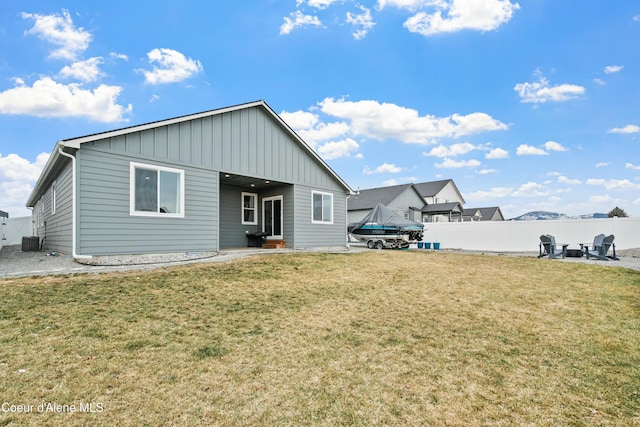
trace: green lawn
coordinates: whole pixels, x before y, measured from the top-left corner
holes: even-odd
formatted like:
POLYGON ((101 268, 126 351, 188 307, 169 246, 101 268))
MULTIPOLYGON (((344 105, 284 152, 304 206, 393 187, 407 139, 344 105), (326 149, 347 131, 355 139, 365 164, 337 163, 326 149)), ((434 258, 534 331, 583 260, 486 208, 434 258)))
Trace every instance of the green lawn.
POLYGON ((0 426, 7 425, 186 425, 417 425, 544 425, 640 425, 640 272, 594 265, 523 258, 420 251, 369 251, 358 254, 286 254, 257 256, 223 264, 192 265, 144 272, 0 280, 0 426))

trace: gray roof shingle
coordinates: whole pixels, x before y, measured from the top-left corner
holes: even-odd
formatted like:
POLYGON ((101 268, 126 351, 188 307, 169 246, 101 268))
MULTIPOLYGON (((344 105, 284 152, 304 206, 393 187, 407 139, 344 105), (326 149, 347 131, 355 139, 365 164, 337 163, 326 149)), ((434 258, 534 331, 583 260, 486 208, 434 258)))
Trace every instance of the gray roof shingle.
POLYGON ((379 203, 387 205, 413 184, 403 184, 401 185, 375 188, 363 190, 359 190, 355 195, 352 195, 348 198, 347 205, 348 210, 361 210, 372 209, 379 203))

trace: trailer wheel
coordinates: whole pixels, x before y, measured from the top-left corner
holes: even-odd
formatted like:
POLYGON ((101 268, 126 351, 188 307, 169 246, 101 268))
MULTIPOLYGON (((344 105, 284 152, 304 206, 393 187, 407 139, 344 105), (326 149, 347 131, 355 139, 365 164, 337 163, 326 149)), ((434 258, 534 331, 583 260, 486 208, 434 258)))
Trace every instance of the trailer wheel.
POLYGON ((368 240, 367 242, 367 246, 369 249, 373 249, 375 245, 375 242, 372 240, 368 240))
POLYGON ((384 246, 383 242, 380 240, 375 243, 375 249, 382 249, 384 246))

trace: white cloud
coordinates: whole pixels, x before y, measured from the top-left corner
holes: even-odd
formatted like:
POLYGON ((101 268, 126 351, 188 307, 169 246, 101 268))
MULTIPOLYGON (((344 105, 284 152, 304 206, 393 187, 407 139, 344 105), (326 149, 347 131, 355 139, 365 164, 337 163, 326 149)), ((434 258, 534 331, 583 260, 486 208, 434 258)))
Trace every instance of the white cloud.
POLYGON ((483 169, 478 171, 477 170, 477 174, 482 175, 486 175, 490 174, 495 173, 498 171, 494 169, 483 169))
POLYGON ((636 125, 629 124, 624 127, 620 128, 613 128, 607 131, 607 133, 632 134, 630 133, 640 133, 640 126, 636 125))
POLYGON ((454 157, 465 154, 474 150, 482 148, 467 142, 464 143, 454 144, 450 146, 439 145, 439 146, 433 148, 428 152, 422 153, 426 156, 431 156, 443 158, 448 157, 454 157))
POLYGON ((611 164, 608 162, 600 162, 595 165, 596 168, 609 166, 611 164))
POLYGON ((437 168, 464 168, 468 167, 471 168, 480 166, 481 164, 479 161, 474 159, 468 160, 455 161, 455 160, 449 158, 445 158, 442 163, 436 163, 435 166, 437 168))
POLYGON ((595 83, 601 86, 607 85, 605 84, 607 83, 603 80, 599 78, 594 78, 593 81, 595 83))
POLYGON ((604 180, 606 179, 595 179, 591 178, 587 180, 587 184, 590 185, 602 186, 608 190, 640 190, 640 184, 636 184, 632 182, 627 179, 622 180, 614 179, 604 180))
MULTIPOLYGON (((324 9, 335 3, 345 1, 343 0, 308 0, 308 5, 320 9, 324 9)), ((303 3, 302 1, 298 1, 297 7, 298 6, 303 3)))
POLYGON ((559 177, 558 175, 557 181, 562 184, 575 185, 581 184, 581 181, 577 179, 572 179, 568 178, 565 176, 560 175, 559 177))
POLYGON ((563 146, 559 143, 552 141, 547 141, 544 145, 544 146, 547 150, 551 151, 564 152, 569 150, 563 146))
POLYGON ((101 85, 93 90, 84 89, 78 84, 63 85, 54 81, 48 77, 44 77, 34 82, 32 87, 25 86, 21 79, 16 79, 17 86, 0 93, 0 114, 21 115, 28 115, 40 117, 86 117, 99 122, 111 122, 128 121, 122 116, 132 111, 131 104, 126 108, 116 103, 122 89, 118 86, 101 85))
POLYGON ((391 179, 383 181, 383 186, 387 187, 388 186, 392 186, 399 185, 399 184, 398 180, 394 179, 391 179))
POLYGON ((95 57, 87 60, 74 62, 73 64, 63 67, 60 73, 60 77, 75 79, 85 82, 94 82, 104 74, 100 70, 99 65, 103 63, 103 59, 100 57, 95 57))
POLYGON ((9 154, 4 158, 0 152, 0 200, 2 200, 3 210, 7 211, 13 217, 30 215, 30 211, 24 206, 32 190, 34 185, 46 163, 49 157, 49 153, 43 153, 39 154, 34 162, 25 159, 16 154, 9 154))
POLYGON ((444 0, 378 0, 377 5, 377 9, 381 10, 387 6, 398 7, 396 8, 407 9, 413 11, 420 9, 425 7, 434 6, 441 8, 446 8, 448 3, 444 0))
POLYGON ((352 33, 355 39, 359 40, 365 37, 371 29, 375 26, 375 22, 373 20, 370 9, 368 9, 362 6, 359 6, 362 12, 361 14, 353 14, 347 11, 346 18, 347 23, 352 24, 355 28, 354 32, 352 33))
POLYGON ((326 123, 320 122, 318 115, 308 112, 301 111, 291 112, 283 111, 280 116, 300 137, 312 147, 316 147, 316 145, 322 141, 338 138, 346 135, 349 130, 348 124, 344 122, 336 122, 326 123))
POLYGON ((479 202, 488 201, 496 199, 510 196, 513 192, 513 187, 495 187, 488 191, 484 190, 469 193, 465 193, 463 196, 465 200, 470 201, 479 202))
POLYGON ((0 152, 0 177, 12 181, 24 181, 35 182, 38 178, 49 157, 49 153, 42 153, 37 156, 36 161, 32 163, 28 160, 23 158, 16 154, 10 154, 5 157, 4 158, 0 152))
POLYGON ((538 183, 532 182, 527 182, 519 187, 518 189, 514 191, 512 195, 515 197, 536 197, 545 196, 549 195, 549 191, 542 185, 538 183))
POLYGON ((522 103, 533 103, 560 102, 575 99, 584 94, 586 90, 582 86, 570 84, 563 84, 555 86, 551 86, 548 80, 542 74, 538 69, 534 74, 538 79, 538 81, 521 83, 515 85, 514 89, 519 95, 522 103))
POLYGON ((279 115, 291 128, 296 129, 309 129, 313 127, 319 120, 318 116, 310 112, 303 112, 305 111, 300 111, 292 112, 282 111, 279 115))
POLYGON ((549 154, 545 151, 539 148, 524 144, 521 144, 521 145, 517 147, 516 154, 520 156, 525 155, 547 155, 549 154))
POLYGON ((317 151, 325 160, 329 160, 344 157, 349 157, 353 151, 358 150, 359 146, 357 142, 350 138, 339 141, 333 141, 325 143, 318 147, 317 151))
POLYGON ((604 72, 607 74, 616 73, 621 71, 624 67, 625 66, 617 65, 610 65, 612 66, 607 66, 604 68, 604 72))
POLYGON ((381 103, 371 100, 365 100, 353 102, 340 99, 327 98, 319 103, 321 111, 328 115, 349 121, 350 131, 354 134, 381 140, 388 138, 400 140, 405 143, 429 144, 435 142, 436 138, 451 137, 460 137, 482 132, 507 129, 508 126, 484 113, 473 113, 465 116, 457 114, 442 118, 438 118, 430 115, 420 116, 416 110, 389 103, 381 103))
POLYGON ((488 153, 485 156, 486 159, 502 159, 509 158, 509 152, 505 150, 500 148, 497 148, 493 149, 488 153))
POLYGON ((321 27, 322 23, 317 16, 305 15, 300 11, 298 10, 292 13, 291 13, 289 17, 284 17, 284 22, 280 28, 280 34, 285 35, 290 34, 293 30, 307 26, 314 26, 321 27))
POLYGON ((367 165, 363 171, 363 174, 368 175, 382 173, 398 173, 403 171, 404 169, 393 164, 385 163, 382 164, 376 168, 377 169, 371 170, 367 165))
POLYGON ((442 33, 450 33, 465 30, 490 31, 494 30, 511 19, 514 12, 520 8, 519 3, 512 3, 507 0, 452 0, 448 2, 431 2, 438 10, 431 13, 422 11, 409 18, 404 24, 405 28, 412 32, 427 36, 442 33))
POLYGON ((631 163, 626 163, 625 166, 625 168, 637 170, 640 170, 640 165, 634 165, 631 163))
POLYGON ((122 60, 126 61, 128 60, 128 56, 124 54, 121 54, 113 52, 111 54, 110 52, 110 57, 113 58, 122 60))
POLYGON ((152 70, 141 70, 145 77, 146 83, 155 84, 176 83, 189 78, 203 70, 202 64, 197 60, 185 57, 182 53, 172 49, 164 48, 156 48, 147 53, 147 56, 150 64, 155 64, 152 70))
POLYGON ((24 33, 34 35, 50 43, 59 47, 50 54, 51 58, 74 60, 78 53, 86 50, 92 39, 92 35, 83 29, 75 27, 68 11, 63 10, 61 15, 45 15, 26 13, 21 14, 22 18, 27 19, 33 19, 35 22, 33 27, 24 33))

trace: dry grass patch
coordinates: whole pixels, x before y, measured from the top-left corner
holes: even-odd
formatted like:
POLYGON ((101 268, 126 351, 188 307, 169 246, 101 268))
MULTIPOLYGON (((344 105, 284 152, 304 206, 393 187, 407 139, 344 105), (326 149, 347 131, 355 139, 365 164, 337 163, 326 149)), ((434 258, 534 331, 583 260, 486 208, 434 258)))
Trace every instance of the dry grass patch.
POLYGON ((640 273, 629 270, 535 259, 411 251, 371 251, 360 254, 295 254, 252 257, 229 263, 180 267, 148 272, 0 280, 0 403, 33 405, 33 413, 0 412, 0 425, 508 425, 628 425, 640 423, 640 273), (39 413, 36 406, 42 402, 69 406, 92 403, 99 412, 39 413))

